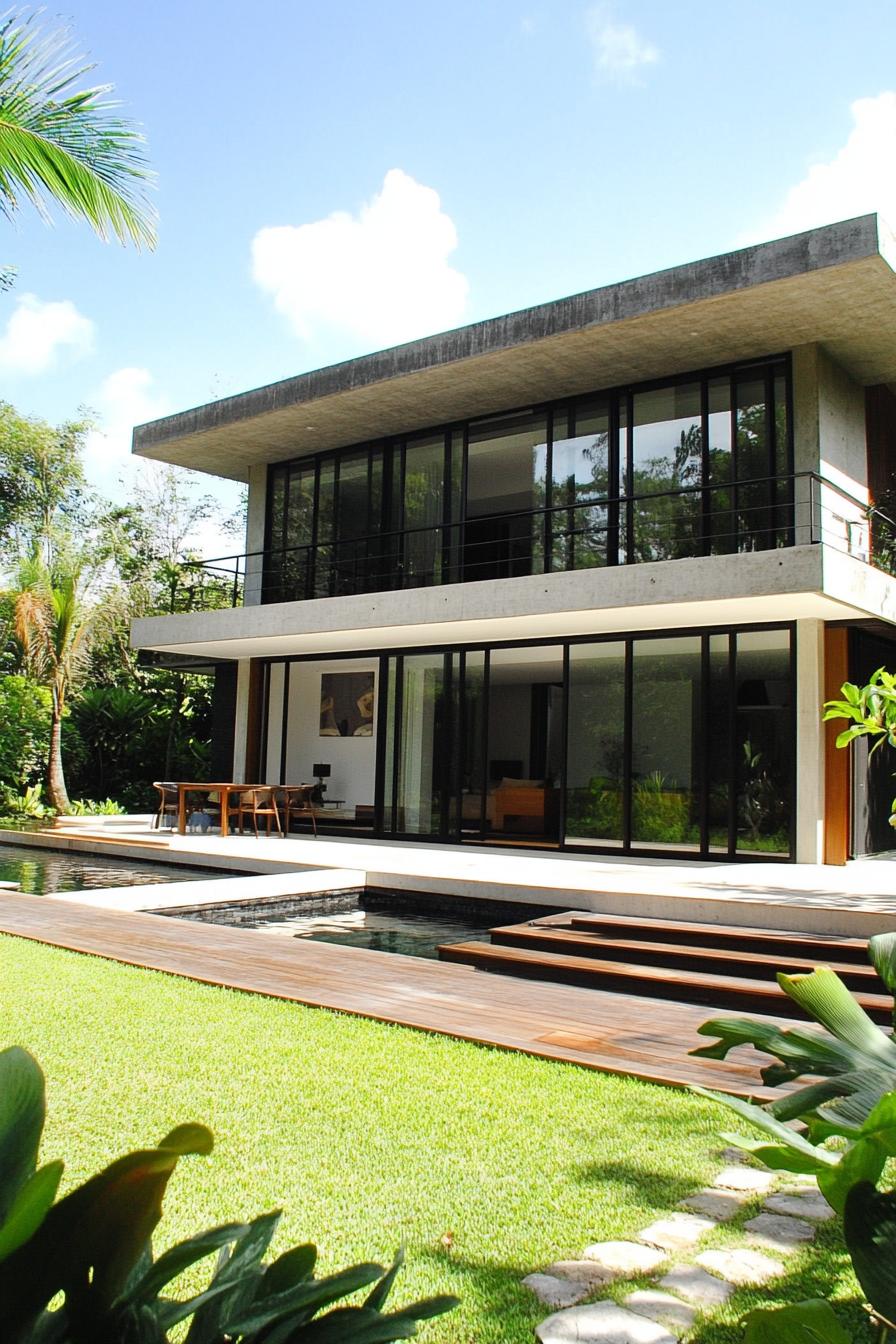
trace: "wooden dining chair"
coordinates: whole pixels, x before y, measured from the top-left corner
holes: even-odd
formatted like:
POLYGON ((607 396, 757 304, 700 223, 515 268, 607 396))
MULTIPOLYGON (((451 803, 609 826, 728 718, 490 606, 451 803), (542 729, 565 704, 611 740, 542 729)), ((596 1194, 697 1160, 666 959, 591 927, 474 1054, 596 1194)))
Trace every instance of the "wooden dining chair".
POLYGON ((176 783, 168 781, 164 782, 154 781, 152 787, 160 793, 159 807, 153 822, 153 829, 161 829, 163 821, 166 815, 172 815, 176 826, 179 811, 178 788, 176 783))
POLYGON ((292 815, 306 815, 310 817, 314 836, 317 837, 316 814, 314 803, 314 795, 318 787, 316 784, 283 785, 278 791, 280 795, 281 805, 284 811, 284 834, 289 836, 292 815))
POLYGON ((236 808, 239 830, 243 834, 244 820, 247 815, 252 817, 255 835, 258 839, 258 817, 264 817, 266 822, 266 834, 270 836, 272 818, 275 823, 278 832, 282 837, 284 833, 281 824, 274 788, 269 785, 240 790, 236 808))

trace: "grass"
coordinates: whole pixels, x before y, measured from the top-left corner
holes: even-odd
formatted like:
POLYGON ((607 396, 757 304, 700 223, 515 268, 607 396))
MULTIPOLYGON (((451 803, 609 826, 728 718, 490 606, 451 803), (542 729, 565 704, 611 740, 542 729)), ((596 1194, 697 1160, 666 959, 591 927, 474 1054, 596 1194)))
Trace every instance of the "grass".
MULTIPOLYGON (((682 1092, 223 989, 0 936, 0 1044, 22 1043, 35 1054, 47 1075, 49 1114, 42 1155, 66 1159, 66 1189, 123 1151, 156 1140, 179 1121, 203 1120, 217 1136, 214 1155, 182 1162, 169 1190, 158 1248, 202 1227, 280 1206, 286 1209, 276 1247, 308 1239, 318 1243, 325 1269, 368 1258, 387 1260, 404 1239, 408 1263, 399 1280, 395 1303, 443 1291, 462 1297, 461 1309, 421 1329, 426 1344, 530 1344, 534 1325, 546 1314, 519 1279, 557 1258, 575 1257, 589 1241, 630 1236, 716 1174, 720 1164, 717 1130, 731 1124, 728 1112, 682 1092)), ((740 1291, 722 1314, 698 1331, 707 1344, 725 1344, 740 1336, 734 1322, 747 1305, 826 1294, 852 1302, 856 1289, 838 1231, 827 1227, 816 1250, 789 1258, 787 1279, 758 1295, 740 1291)), ((727 1244, 734 1234, 720 1228, 706 1244, 727 1244)))

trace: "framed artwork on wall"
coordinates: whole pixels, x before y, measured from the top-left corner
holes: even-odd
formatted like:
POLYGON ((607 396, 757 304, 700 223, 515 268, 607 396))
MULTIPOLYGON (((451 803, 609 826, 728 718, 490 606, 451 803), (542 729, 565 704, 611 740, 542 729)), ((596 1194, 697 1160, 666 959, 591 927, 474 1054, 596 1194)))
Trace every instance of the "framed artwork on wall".
POLYGON ((373 671, 321 673, 320 727, 319 735, 325 737, 372 737, 375 702, 375 675, 373 671))

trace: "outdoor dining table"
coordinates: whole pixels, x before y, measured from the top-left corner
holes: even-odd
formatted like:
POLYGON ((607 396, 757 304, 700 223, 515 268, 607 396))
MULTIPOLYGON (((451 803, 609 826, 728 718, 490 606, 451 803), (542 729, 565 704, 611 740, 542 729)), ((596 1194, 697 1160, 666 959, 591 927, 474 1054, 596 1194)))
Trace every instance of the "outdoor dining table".
POLYGON ((189 792, 197 792, 209 795, 216 792, 220 804, 221 826, 221 836, 229 835, 229 812, 230 794, 257 787, 257 784, 229 782, 178 782, 178 833, 182 835, 186 833, 187 816, 186 797, 189 792))

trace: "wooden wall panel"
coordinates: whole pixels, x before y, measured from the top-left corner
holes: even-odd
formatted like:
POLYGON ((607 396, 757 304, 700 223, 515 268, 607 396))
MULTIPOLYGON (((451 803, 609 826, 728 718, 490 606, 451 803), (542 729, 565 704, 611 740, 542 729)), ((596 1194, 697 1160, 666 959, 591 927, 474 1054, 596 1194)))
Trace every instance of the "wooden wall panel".
MULTIPOLYGON (((825 724, 825 781, 824 860, 826 864, 844 865, 849 857, 850 831, 850 751, 836 748, 836 736, 846 725, 845 721, 832 721, 825 724)), ((838 698, 841 685, 848 679, 848 629, 826 627, 824 638, 824 700, 838 698)))

